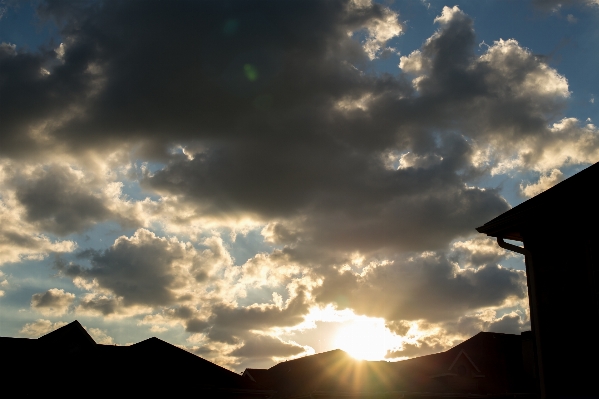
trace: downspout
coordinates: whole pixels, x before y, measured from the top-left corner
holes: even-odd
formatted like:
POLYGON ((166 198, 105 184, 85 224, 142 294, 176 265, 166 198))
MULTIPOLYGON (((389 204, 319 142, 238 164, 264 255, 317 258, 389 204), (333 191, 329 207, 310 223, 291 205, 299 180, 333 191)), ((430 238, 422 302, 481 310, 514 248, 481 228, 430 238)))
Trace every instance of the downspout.
POLYGON ((539 320, 539 315, 535 274, 533 263, 533 259, 531 251, 525 248, 505 242, 503 237, 497 237, 497 242, 500 247, 507 250, 521 254, 525 256, 525 263, 527 278, 527 282, 529 293, 529 301, 531 322, 535 339, 535 343, 537 359, 537 368, 539 376, 539 380, 541 393, 541 398, 546 399, 548 394, 547 390, 544 372, 543 361, 542 362, 543 356, 541 345, 539 320))

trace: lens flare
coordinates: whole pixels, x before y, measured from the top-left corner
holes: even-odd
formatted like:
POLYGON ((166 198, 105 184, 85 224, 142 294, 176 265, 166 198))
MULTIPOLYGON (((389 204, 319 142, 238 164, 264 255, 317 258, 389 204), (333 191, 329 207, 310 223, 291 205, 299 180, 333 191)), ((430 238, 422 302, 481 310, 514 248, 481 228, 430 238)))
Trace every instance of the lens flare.
POLYGON ((256 68, 253 65, 249 64, 245 64, 244 67, 244 72, 247 79, 252 82, 257 80, 258 78, 258 72, 256 68))

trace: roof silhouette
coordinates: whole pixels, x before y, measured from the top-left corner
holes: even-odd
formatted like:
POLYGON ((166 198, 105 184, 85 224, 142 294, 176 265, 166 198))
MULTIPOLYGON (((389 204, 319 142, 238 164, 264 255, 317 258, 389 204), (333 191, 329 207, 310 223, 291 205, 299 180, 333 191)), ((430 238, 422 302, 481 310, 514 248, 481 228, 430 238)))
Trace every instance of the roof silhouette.
POLYGON ((51 332, 46 334, 38 339, 46 345, 53 346, 57 348, 68 348, 71 350, 76 350, 84 348, 88 348, 97 344, 82 325, 76 320, 51 332))
POLYGON ((462 394, 479 393, 532 392, 533 373, 527 373, 524 358, 526 339, 530 340, 530 334, 514 335, 482 332, 447 351, 398 362, 356 360, 340 349, 282 362, 268 369, 247 369, 242 376, 155 337, 127 346, 106 345, 96 344, 82 326, 76 321, 38 339, 0 338, 4 362, 11 365, 4 374, 5 381, 24 388, 26 394, 38 396, 59 381, 67 382, 71 393, 90 393, 103 396, 126 396, 187 395, 191 392, 200 396, 224 398, 359 397, 398 397, 407 392, 417 393, 430 392, 429 396, 451 394, 458 399, 462 394), (31 384, 33 375, 36 383, 31 384))
POLYGON ((155 337, 150 338, 130 346, 102 345, 96 343, 77 320, 37 339, 11 338, 0 338, 4 363, 12 365, 3 375, 4 379, 25 388, 25 392, 31 395, 40 395, 60 381, 66 381, 71 392, 92 392, 97 395, 125 396, 189 394, 191 389, 201 395, 228 398, 240 398, 269 397, 273 394, 256 383, 220 366, 155 337), (32 378, 37 384, 31 384, 32 378))
POLYGON ((595 225, 599 220, 599 213, 589 211, 597 207, 597 197, 595 193, 595 182, 599 182, 599 163, 596 163, 541 193, 498 216, 476 229, 479 232, 495 237, 499 237, 519 241, 523 241, 523 232, 529 225, 546 226, 555 228, 558 235, 573 234, 571 230, 561 228, 565 225, 576 225, 578 229, 596 229, 595 225))
POLYGON ((337 395, 373 395, 385 393, 392 395, 399 392, 417 392, 458 393, 462 392, 483 393, 512 392, 525 393, 534 391, 534 372, 530 370, 533 364, 525 364, 523 357, 526 347, 522 344, 531 338, 529 333, 518 335, 482 332, 446 351, 397 362, 375 361, 361 361, 354 359, 342 350, 335 350, 279 363, 269 369, 247 369, 243 375, 277 391, 277 398, 337 395))

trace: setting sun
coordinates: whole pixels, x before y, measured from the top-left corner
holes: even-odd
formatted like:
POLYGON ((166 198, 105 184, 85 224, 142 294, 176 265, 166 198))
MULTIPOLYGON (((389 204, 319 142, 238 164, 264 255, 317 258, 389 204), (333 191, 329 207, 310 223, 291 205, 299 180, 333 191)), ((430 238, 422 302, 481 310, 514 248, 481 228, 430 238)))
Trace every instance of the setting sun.
POLYGON ((345 351, 353 357, 357 359, 366 360, 383 360, 388 350, 396 346, 398 337, 392 333, 386 328, 383 320, 365 317, 357 317, 339 330, 333 341, 334 346, 345 351))

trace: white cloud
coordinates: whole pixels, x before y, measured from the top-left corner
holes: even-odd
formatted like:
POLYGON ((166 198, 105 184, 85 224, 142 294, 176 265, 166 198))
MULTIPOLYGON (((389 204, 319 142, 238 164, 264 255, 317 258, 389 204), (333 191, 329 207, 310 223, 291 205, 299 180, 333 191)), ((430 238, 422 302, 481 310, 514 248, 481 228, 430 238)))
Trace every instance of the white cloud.
POLYGON ((113 338, 109 336, 105 330, 102 330, 98 328, 88 328, 87 331, 98 344, 110 345, 114 344, 114 342, 113 338))
POLYGON ((43 319, 38 319, 37 321, 30 323, 25 324, 19 332, 21 334, 27 337, 33 338, 37 338, 41 336, 51 332, 67 324, 68 323, 60 321, 53 323, 49 320, 43 319))
POLYGON ((459 8, 458 6, 450 7, 444 5, 441 15, 437 16, 433 21, 442 25, 445 25, 457 18, 464 18, 467 16, 459 8))
POLYGON ((476 237, 469 240, 454 242, 451 249, 457 254, 463 258, 459 264, 469 267, 477 267, 486 264, 496 264, 508 257, 514 256, 512 252, 509 252, 498 246, 494 239, 487 237, 476 237))
POLYGON ((387 41, 402 34, 403 28, 402 24, 398 21, 398 14, 390 9, 379 4, 372 3, 372 0, 352 0, 349 4, 350 11, 357 10, 371 10, 376 7, 378 11, 376 17, 369 18, 361 28, 367 31, 367 37, 363 44, 363 47, 370 60, 376 59, 383 49, 387 41))
POLYGON ((407 56, 401 56, 399 66, 404 72, 414 74, 418 76, 425 74, 431 69, 431 59, 424 56, 420 50, 415 50, 407 56))
POLYGON ((4 296, 5 294, 4 288, 5 289, 7 288, 9 284, 7 279, 2 271, 0 271, 0 298, 4 296))
POLYGON ((521 47, 517 41, 513 39, 506 40, 500 39, 487 49, 486 53, 481 56, 478 62, 487 64, 494 71, 487 76, 494 87, 507 89, 510 93, 503 91, 502 95, 533 98, 537 101, 542 101, 546 98, 552 99, 558 97, 566 98, 570 96, 567 79, 545 63, 540 61, 527 49, 521 47))
POLYGON ((557 169, 553 169, 549 174, 545 174, 541 175, 539 179, 536 183, 532 184, 524 185, 522 182, 520 185, 520 191, 521 195, 529 198, 535 196, 548 189, 552 187, 556 184, 560 182, 564 179, 563 173, 557 169))
POLYGON ((538 7, 544 10, 549 11, 556 13, 563 7, 568 7, 578 5, 583 6, 594 7, 599 6, 599 0, 533 0, 533 4, 538 7))

